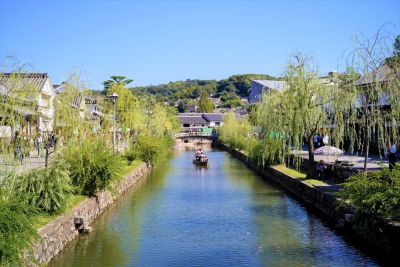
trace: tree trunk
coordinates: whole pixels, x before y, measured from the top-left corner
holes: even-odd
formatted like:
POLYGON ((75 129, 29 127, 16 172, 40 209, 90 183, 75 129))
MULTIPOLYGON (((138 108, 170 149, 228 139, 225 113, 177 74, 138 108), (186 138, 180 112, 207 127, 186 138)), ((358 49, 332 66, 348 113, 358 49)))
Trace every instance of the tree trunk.
POLYGON ((308 154, 310 163, 313 163, 314 161, 314 150, 313 135, 312 135, 308 137, 308 154))
POLYGON ((368 170, 367 169, 367 164, 369 153, 370 134, 369 133, 370 130, 368 126, 367 127, 367 128, 365 132, 366 136, 365 135, 364 146, 364 154, 365 152, 364 159, 364 171, 368 170))
POLYGON ((47 146, 45 148, 45 168, 49 167, 48 166, 49 152, 49 150, 47 146))

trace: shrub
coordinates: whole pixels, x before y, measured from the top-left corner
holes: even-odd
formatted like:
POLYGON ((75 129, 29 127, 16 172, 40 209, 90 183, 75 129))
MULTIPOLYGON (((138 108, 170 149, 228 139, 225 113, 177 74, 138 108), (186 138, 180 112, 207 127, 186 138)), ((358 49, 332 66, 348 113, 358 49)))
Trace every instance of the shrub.
POLYGON ((351 176, 344 185, 343 189, 339 192, 339 196, 349 201, 356 206, 359 217, 363 218, 364 224, 366 221, 377 224, 383 221, 392 220, 400 220, 400 169, 398 166, 391 172, 386 168, 381 171, 371 172, 364 172, 351 176))
POLYGON ((0 266, 24 266, 26 262, 26 254, 31 255, 31 251, 30 249, 33 242, 39 238, 36 229, 34 229, 30 216, 34 214, 35 211, 32 207, 20 202, 15 199, 6 198, 0 194, 0 266))
POLYGON ((77 142, 72 142, 65 148, 62 156, 67 165, 73 185, 77 188, 79 194, 91 196, 95 195, 98 192, 105 189, 114 179, 118 177, 118 172, 125 163, 120 156, 114 154, 104 141, 99 138, 93 138, 81 143, 77 142))
POLYGON ((166 151, 171 147, 172 141, 170 138, 157 136, 151 136, 143 135, 138 137, 135 144, 133 145, 132 149, 129 153, 142 160, 154 164, 160 157, 164 155, 166 151))
POLYGON ((17 197, 21 199, 25 203, 36 207, 42 211, 52 214, 63 211, 65 207, 68 198, 71 192, 71 182, 67 170, 63 164, 58 163, 46 169, 35 170, 17 177, 15 184, 14 191, 17 197))

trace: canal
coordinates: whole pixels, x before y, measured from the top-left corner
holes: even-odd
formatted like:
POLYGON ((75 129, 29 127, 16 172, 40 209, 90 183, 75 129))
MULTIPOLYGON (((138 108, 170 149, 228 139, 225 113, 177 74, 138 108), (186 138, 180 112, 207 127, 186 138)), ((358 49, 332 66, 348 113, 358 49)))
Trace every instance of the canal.
POLYGON ((225 152, 211 149, 207 151, 211 163, 207 169, 194 166, 191 161, 193 151, 177 150, 171 158, 154 170, 144 182, 126 194, 92 224, 94 229, 92 233, 75 240, 51 262, 49 266, 288 266, 308 266, 312 265, 325 266, 376 266, 375 261, 324 222, 278 188, 265 182, 243 164, 225 152))

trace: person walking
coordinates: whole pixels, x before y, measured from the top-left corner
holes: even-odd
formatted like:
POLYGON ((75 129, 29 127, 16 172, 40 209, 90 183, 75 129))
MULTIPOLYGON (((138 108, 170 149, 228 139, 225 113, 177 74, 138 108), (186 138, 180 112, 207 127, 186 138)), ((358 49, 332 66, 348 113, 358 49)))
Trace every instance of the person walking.
POLYGON ((14 150, 14 160, 17 161, 17 159, 20 163, 21 164, 23 163, 24 155, 23 151, 22 150, 22 140, 20 136, 18 131, 16 131, 14 137, 12 141, 12 143, 14 150))
POLYGON ((389 162, 389 170, 392 171, 392 170, 395 166, 397 159, 397 154, 396 156, 397 150, 396 145, 392 145, 389 152, 389 158, 388 156, 389 162))
POLYGON ((37 151, 38 155, 38 158, 41 157, 41 147, 43 142, 43 138, 42 138, 41 134, 38 134, 38 135, 35 140, 35 147, 37 151))

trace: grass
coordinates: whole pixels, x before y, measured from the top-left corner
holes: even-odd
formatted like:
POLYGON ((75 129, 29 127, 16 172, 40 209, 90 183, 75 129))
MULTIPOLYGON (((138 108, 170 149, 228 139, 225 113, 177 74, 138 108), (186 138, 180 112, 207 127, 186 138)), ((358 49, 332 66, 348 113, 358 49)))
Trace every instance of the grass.
MULTIPOLYGON (((293 169, 288 168, 282 165, 274 165, 276 166, 272 166, 272 168, 289 176, 293 178, 301 179, 305 179, 307 175, 303 173, 293 169)), ((310 186, 327 186, 329 185, 324 182, 319 180, 313 179, 307 179, 303 181, 303 182, 310 186)))
POLYGON ((59 216, 60 216, 67 213, 80 203, 87 199, 88 198, 87 196, 79 195, 72 195, 68 200, 66 206, 66 208, 64 212, 60 214, 50 214, 42 213, 37 215, 32 218, 33 223, 35 228, 38 229, 44 226, 59 216))
POLYGON ((306 178, 307 175, 303 173, 293 169, 288 168, 283 165, 274 165, 276 166, 272 166, 272 168, 289 176, 293 178, 306 178))
POLYGON ((141 160, 136 159, 129 164, 124 164, 124 165, 118 173, 118 176, 116 180, 119 181, 128 174, 132 171, 138 167, 143 163, 145 163, 141 160))
POLYGON ((329 185, 324 182, 319 180, 313 179, 308 179, 303 182, 311 186, 327 186, 329 185))
MULTIPOLYGON (((65 211, 60 214, 50 214, 42 213, 37 215, 32 218, 33 224, 36 229, 38 229, 44 226, 59 216, 61 216, 69 212, 70 211, 79 204, 88 198, 87 196, 79 195, 72 195, 68 200, 67 202, 65 211)), ((143 163, 143 161, 141 160, 134 160, 129 164, 125 164, 118 173, 117 181, 119 181, 124 177, 143 163)))

